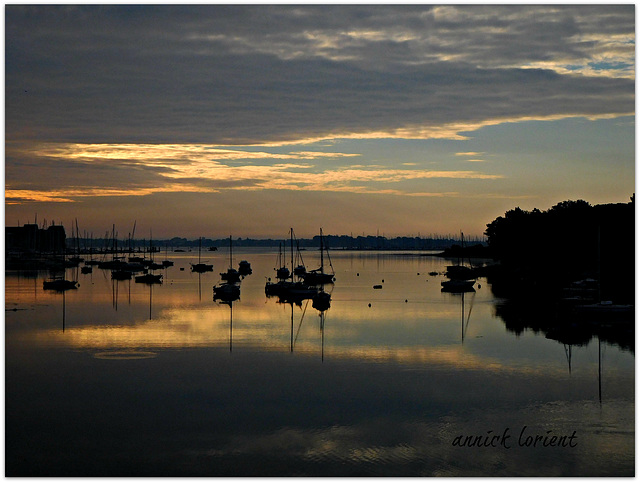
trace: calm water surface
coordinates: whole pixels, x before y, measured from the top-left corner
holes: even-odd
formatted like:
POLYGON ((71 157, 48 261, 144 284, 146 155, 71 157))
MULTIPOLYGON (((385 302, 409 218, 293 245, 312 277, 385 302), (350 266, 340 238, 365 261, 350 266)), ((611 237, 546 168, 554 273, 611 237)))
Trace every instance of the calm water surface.
MULTIPOLYGON (((108 272, 95 268, 91 275, 68 270, 65 277, 78 280, 81 286, 64 294, 42 290, 47 273, 5 272, 6 420, 6 476, 23 475, 380 475, 393 476, 444 475, 563 476, 634 475, 634 352, 595 338, 583 346, 569 346, 532 331, 513 333, 496 314, 497 300, 484 279, 476 292, 463 295, 440 293, 441 275, 429 276, 428 271, 443 272, 448 262, 437 257, 381 252, 331 252, 336 278, 330 307, 323 315, 309 304, 285 304, 264 295, 265 280, 275 274, 276 251, 234 249, 234 264, 246 258, 254 271, 241 282, 241 298, 230 306, 213 300, 212 288, 228 265, 228 251, 202 253, 215 272, 191 274, 188 263, 197 261, 197 252, 168 253, 176 265, 164 271, 164 284, 151 287, 127 281, 113 283, 108 272), (531 445, 536 435, 563 437, 567 447, 531 445), (458 446, 465 436, 483 436, 487 446, 458 446)), ((307 267, 317 267, 319 252, 305 251, 307 267)))

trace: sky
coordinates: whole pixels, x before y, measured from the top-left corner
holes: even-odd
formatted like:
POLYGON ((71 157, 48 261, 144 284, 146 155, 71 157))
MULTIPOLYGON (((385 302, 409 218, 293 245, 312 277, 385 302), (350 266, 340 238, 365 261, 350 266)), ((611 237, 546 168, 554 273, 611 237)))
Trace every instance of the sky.
POLYGON ((604 5, 255 5, 5 5, 5 225, 62 223, 69 232, 76 219, 81 232, 102 236, 115 224, 123 237, 136 223, 138 236, 152 236, 286 238, 291 226, 301 239, 318 233, 399 236, 428 236, 460 233, 481 237, 488 223, 514 207, 547 209, 560 201, 582 199, 592 204, 627 202, 635 190, 635 5, 604 5))

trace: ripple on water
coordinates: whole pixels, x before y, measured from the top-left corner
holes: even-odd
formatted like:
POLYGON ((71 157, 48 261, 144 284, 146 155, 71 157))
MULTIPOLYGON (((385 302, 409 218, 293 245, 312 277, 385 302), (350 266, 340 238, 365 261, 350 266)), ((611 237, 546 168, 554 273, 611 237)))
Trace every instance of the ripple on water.
POLYGON ((146 359, 155 358, 157 355, 157 353, 148 351, 132 351, 108 351, 96 353, 93 356, 98 359, 109 360, 131 360, 146 359))

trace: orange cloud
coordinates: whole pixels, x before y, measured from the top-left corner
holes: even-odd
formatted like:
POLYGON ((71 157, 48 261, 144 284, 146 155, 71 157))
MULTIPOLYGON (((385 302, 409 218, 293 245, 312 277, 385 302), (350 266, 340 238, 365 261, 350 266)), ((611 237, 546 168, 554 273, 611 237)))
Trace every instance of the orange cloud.
POLYGON ((443 196, 447 194, 432 192, 417 193, 411 189, 404 189, 399 183, 415 180, 455 179, 496 180, 504 176, 468 170, 431 170, 414 168, 415 163, 407 164, 401 169, 375 165, 355 165, 343 167, 322 167, 306 162, 313 159, 357 157, 358 153, 345 153, 298 151, 283 154, 233 149, 223 149, 215 145, 195 144, 107 144, 44 143, 28 145, 11 145, 12 155, 68 162, 76 166, 104 167, 126 170, 129 174, 132 167, 149 168, 154 169, 154 183, 132 181, 127 187, 128 173, 122 186, 90 186, 91 179, 85 179, 83 184, 65 179, 69 186, 43 190, 7 185, 5 195, 7 204, 31 201, 68 202, 84 197, 109 196, 142 196, 164 192, 218 192, 222 190, 309 190, 335 192, 370 193, 419 196, 443 196), (265 162, 276 160, 285 162, 265 162))

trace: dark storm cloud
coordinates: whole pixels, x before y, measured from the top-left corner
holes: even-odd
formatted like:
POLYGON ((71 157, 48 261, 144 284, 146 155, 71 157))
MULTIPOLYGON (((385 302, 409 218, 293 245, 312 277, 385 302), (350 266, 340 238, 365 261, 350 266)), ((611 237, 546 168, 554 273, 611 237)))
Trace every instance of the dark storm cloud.
POLYGON ((576 115, 597 116, 634 112, 634 78, 620 77, 620 65, 634 65, 634 6, 404 6, 77 6, 6 6, 6 139, 102 142, 201 142, 235 144, 292 141, 310 138, 404 132, 408 136, 429 136, 444 128, 444 134, 496 121, 576 115), (568 75, 562 68, 593 74, 588 65, 617 65, 616 69, 599 69, 600 76, 568 75))

